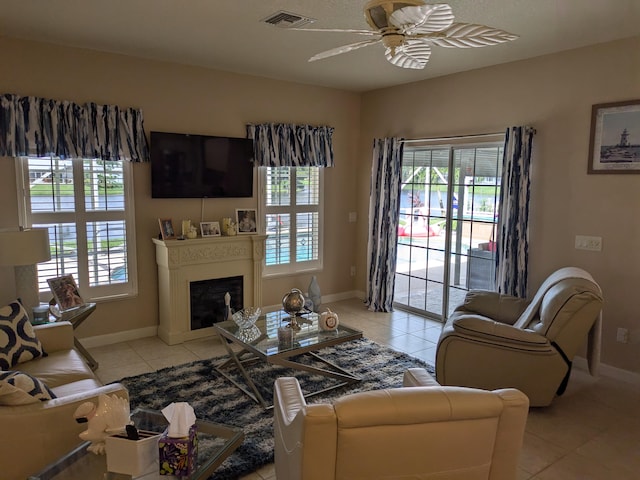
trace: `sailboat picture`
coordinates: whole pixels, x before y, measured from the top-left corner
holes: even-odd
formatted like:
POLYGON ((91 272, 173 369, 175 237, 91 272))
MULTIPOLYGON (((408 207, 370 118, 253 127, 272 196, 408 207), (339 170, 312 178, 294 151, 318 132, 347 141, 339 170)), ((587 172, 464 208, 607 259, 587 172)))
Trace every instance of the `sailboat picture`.
POLYGON ((640 173, 640 100, 631 101, 594 105, 592 109, 592 119, 588 173, 640 173))

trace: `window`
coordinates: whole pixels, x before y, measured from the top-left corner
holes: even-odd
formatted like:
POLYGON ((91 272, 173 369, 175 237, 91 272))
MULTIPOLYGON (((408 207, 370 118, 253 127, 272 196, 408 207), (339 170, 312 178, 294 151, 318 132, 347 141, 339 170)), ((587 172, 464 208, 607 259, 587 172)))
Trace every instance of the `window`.
POLYGON ((265 220, 266 232, 265 275, 285 274, 322 268, 322 237, 320 233, 322 224, 322 169, 317 167, 261 167, 262 216, 265 220))
POLYGON ((130 162, 83 159, 35 158, 20 158, 17 163, 21 225, 48 228, 52 260, 38 265, 38 282, 42 300, 48 300, 50 296, 47 279, 69 274, 73 275, 85 300, 90 300, 135 294, 137 290, 135 268, 135 233, 131 168, 130 162))
POLYGON ((503 142, 478 143, 457 145, 427 145, 405 146, 402 161, 402 181, 399 217, 394 304, 398 307, 418 312, 445 321, 456 306, 462 303, 466 292, 471 289, 494 289, 495 263, 495 241, 502 173, 503 142))

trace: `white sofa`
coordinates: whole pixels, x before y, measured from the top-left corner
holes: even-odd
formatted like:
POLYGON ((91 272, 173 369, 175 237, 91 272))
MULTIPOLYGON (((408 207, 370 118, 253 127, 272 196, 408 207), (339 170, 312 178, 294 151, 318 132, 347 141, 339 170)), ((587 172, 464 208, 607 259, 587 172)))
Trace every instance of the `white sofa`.
POLYGON ((40 379, 50 388, 57 398, 30 404, 13 406, 0 405, 0 424, 2 431, 0 438, 0 477, 4 480, 23 480, 59 458, 81 442, 78 434, 86 429, 86 424, 78 424, 74 419, 74 412, 81 403, 88 401, 96 403, 99 394, 115 394, 128 399, 128 391, 120 384, 103 385, 88 366, 81 355, 73 348, 74 341, 72 325, 68 322, 59 322, 34 327, 35 333, 48 356, 18 364, 12 368, 40 379))
POLYGON ((527 397, 518 390, 508 389, 493 391, 439 386, 424 369, 411 369, 405 372, 404 385, 410 387, 363 392, 343 396, 331 404, 306 404, 296 378, 282 377, 276 380, 274 390, 274 424, 276 476, 278 480, 363 480, 400 478, 405 479, 472 480, 515 480, 519 453, 521 448, 529 405, 527 397))

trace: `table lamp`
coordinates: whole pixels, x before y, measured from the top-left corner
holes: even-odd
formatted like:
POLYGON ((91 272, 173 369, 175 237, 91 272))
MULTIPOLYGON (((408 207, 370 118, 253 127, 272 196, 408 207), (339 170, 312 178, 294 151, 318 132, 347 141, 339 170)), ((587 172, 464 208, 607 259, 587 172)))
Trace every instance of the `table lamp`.
POLYGON ((39 295, 38 280, 36 264, 51 259, 48 231, 47 229, 24 229, 17 231, 0 231, 0 265, 10 265, 14 266, 16 294, 21 301, 30 318, 33 319, 33 308, 39 305, 39 295))

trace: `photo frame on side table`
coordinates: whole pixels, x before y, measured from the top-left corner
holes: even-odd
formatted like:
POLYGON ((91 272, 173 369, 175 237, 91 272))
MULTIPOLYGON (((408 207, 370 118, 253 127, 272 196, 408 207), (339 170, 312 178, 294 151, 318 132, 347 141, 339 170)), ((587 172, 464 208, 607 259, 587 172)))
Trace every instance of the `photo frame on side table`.
POLYGON ((176 239, 175 231, 173 225, 172 219, 168 218, 158 218, 162 239, 163 240, 176 239))
POLYGON ((221 235, 221 231, 219 222, 215 221, 215 222, 200 222, 201 236, 204 237, 212 237, 221 235))
POLYGON ((56 302, 59 311, 62 312, 79 307, 85 304, 79 292, 75 281, 73 275, 70 274, 59 277, 48 279, 47 281, 56 302))
POLYGON ((593 105, 592 113, 588 168, 588 174, 640 174, 640 99, 627 101, 593 105))
POLYGON ((257 233, 258 229, 257 214, 256 209, 236 209, 236 216, 237 234, 253 234, 257 233))

